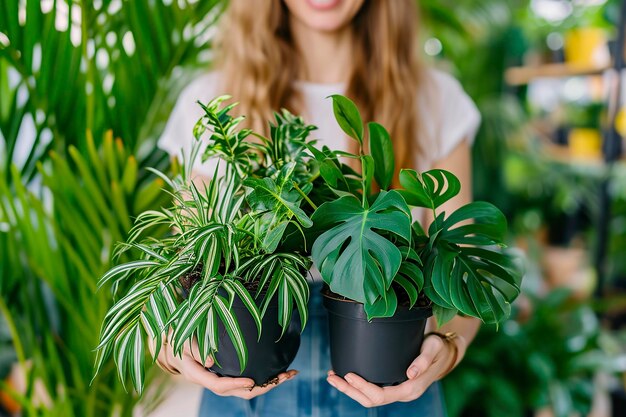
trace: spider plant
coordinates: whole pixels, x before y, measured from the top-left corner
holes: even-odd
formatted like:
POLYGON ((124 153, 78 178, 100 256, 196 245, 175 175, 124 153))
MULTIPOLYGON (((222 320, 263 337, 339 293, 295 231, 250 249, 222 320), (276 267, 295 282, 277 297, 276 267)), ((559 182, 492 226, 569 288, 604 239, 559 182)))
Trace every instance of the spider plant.
POLYGON ((122 382, 129 375, 136 390, 142 391, 146 336, 156 342, 155 357, 163 346, 163 338, 168 337, 175 354, 181 355, 186 341, 197 340, 201 360, 205 362, 209 357, 218 363, 216 353, 220 344, 220 328, 224 328, 237 354, 241 373, 247 367, 249 347, 243 335, 239 318, 231 308, 236 299, 245 306, 256 326, 259 339, 263 334, 262 323, 272 300, 277 299, 278 307, 277 321, 285 334, 296 309, 304 328, 307 318, 308 286, 304 275, 310 263, 304 251, 303 229, 312 226, 312 220, 300 207, 316 176, 316 160, 309 159, 306 138, 313 127, 305 125, 301 119, 284 111, 277 115, 268 139, 240 126, 243 118, 229 115, 234 105, 223 106, 227 96, 221 96, 202 106, 205 113, 193 129, 196 141, 190 155, 186 155, 180 174, 172 178, 154 170, 169 186, 173 202, 170 208, 146 211, 138 216, 127 241, 119 247, 118 254, 130 251, 136 254, 134 260, 114 266, 101 278, 100 285, 113 281, 113 289, 123 280, 132 282, 130 289, 117 300, 107 314, 103 324, 96 362, 96 374, 108 357, 113 353, 122 382), (213 177, 208 179, 193 178, 192 168, 201 152, 203 160, 217 160, 213 177), (148 233, 153 227, 167 225, 173 231, 165 239, 155 240, 148 233), (204 135, 209 135, 207 143, 201 140, 204 135))

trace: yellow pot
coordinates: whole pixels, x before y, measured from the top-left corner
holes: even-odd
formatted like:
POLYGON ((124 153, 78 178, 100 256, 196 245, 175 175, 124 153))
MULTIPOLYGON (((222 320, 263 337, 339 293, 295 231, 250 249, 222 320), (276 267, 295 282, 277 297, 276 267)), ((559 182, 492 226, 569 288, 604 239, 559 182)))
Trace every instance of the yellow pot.
POLYGON ((615 128, 619 134, 623 137, 626 137, 626 106, 623 106, 619 111, 616 118, 615 123, 615 128))
POLYGON ((599 28, 578 28, 568 31, 565 35, 564 50, 566 63, 573 66, 587 68, 595 68, 608 66, 610 63, 610 54, 608 49, 607 36, 604 30, 599 28))
POLYGON ((594 159, 602 157, 602 137, 599 130, 590 128, 575 128, 570 130, 568 138, 570 153, 571 156, 575 158, 586 159, 594 159))

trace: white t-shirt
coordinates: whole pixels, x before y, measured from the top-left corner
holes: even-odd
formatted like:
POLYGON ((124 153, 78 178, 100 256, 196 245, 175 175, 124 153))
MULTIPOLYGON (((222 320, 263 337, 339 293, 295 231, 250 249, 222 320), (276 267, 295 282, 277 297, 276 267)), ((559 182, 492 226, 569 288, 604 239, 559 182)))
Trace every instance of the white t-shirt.
MULTIPOLYGON (((430 94, 416 92, 417 95, 421 137, 421 148, 425 150, 422 154, 415 155, 415 167, 420 170, 426 170, 448 155, 465 139, 472 141, 480 124, 480 115, 475 105, 463 89, 459 82, 448 74, 435 70, 429 70, 426 87, 430 94)), ((198 77, 185 88, 180 95, 159 141, 158 146, 172 155, 181 156, 181 148, 188 155, 193 142, 193 128, 198 119, 203 115, 203 111, 195 101, 207 102, 217 96, 225 93, 220 87, 219 72, 211 72, 198 77)), ((328 146, 332 149, 348 150, 350 139, 344 134, 335 120, 332 108, 332 100, 326 97, 333 94, 344 94, 345 84, 324 84, 305 82, 296 82, 295 86, 302 94, 306 108, 306 122, 319 128, 312 132, 312 139, 318 139, 318 144, 328 146)), ((209 161, 203 165, 198 162, 194 168, 198 174, 209 176, 213 174, 215 165, 209 161)))

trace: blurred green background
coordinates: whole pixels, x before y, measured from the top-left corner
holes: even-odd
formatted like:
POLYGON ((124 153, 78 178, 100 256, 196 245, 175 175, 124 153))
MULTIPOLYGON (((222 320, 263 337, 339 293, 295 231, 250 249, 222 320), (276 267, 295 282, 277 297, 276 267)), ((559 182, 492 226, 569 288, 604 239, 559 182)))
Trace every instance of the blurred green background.
MULTIPOLYGON (((154 371, 152 388, 141 398, 124 392, 112 364, 91 384, 94 353, 101 321, 111 299, 109 290, 95 291, 97 280, 110 265, 112 245, 123 239, 136 213, 163 205, 160 181, 146 171, 146 166, 168 170, 169 158, 155 145, 181 88, 211 64, 211 42, 224 0, 85 0, 1 0, 0 5, 0 382, 0 415, 51 416, 130 416, 140 401, 145 414, 158 404, 168 384, 154 371)), ((444 381, 450 416, 588 415, 625 417, 625 371, 626 261, 626 165, 621 161, 608 165, 601 160, 602 139, 613 126, 623 136, 626 132, 626 113, 619 111, 616 125, 608 104, 616 93, 610 70, 619 20, 619 0, 421 0, 423 59, 456 75, 480 108, 484 120, 473 149, 475 198, 494 202, 507 214, 511 227, 510 241, 529 262, 524 294, 515 307, 516 315, 497 330, 484 326, 461 366, 444 381), (594 265, 600 215, 600 187, 608 183, 611 211, 603 287, 598 289, 594 265)))

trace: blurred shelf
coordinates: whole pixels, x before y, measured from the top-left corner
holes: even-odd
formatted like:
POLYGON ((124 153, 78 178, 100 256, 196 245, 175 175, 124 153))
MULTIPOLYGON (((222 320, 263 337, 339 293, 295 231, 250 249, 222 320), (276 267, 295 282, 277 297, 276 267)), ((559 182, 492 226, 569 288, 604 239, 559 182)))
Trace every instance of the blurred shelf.
POLYGON ((542 154, 547 158, 555 162, 581 167, 596 168, 605 168, 605 163, 601 155, 593 156, 582 156, 574 155, 568 146, 552 144, 553 143, 542 143, 542 154))
POLYGON ((553 78, 592 75, 600 75, 610 68, 609 65, 601 67, 588 67, 572 66, 571 64, 559 63, 545 64, 535 66, 512 67, 507 69, 505 73, 505 78, 508 84, 515 86, 523 85, 527 84, 534 79, 542 77, 553 78))
MULTIPOLYGON (((591 154, 584 155, 579 152, 573 152, 569 146, 557 144, 552 141, 554 134, 550 122, 543 120, 534 120, 528 124, 528 127, 536 139, 532 152, 547 162, 557 163, 563 165, 567 165, 579 171, 587 171, 594 174, 603 173, 608 168, 607 164, 599 150, 591 154)), ((622 167, 626 167, 626 153, 614 162, 622 167)))

